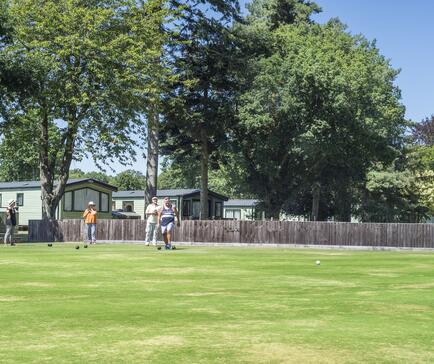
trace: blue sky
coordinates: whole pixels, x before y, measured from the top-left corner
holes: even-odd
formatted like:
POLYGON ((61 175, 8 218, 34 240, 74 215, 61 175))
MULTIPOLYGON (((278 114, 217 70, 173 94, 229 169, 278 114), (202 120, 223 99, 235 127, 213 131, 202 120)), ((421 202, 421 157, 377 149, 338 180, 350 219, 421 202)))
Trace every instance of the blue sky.
POLYGON ((434 113, 434 29, 432 25, 432 16, 434 12, 434 1, 427 0, 316 0, 317 4, 323 9, 323 13, 315 17, 315 20, 321 23, 328 21, 331 17, 337 17, 348 26, 348 30, 354 34, 360 33, 370 40, 376 39, 378 48, 385 57, 390 59, 393 67, 402 70, 396 81, 402 92, 402 101, 406 108, 406 117, 415 121, 420 121, 434 113))
MULTIPOLYGON (((402 101, 406 108, 406 117, 415 121, 420 121, 434 113, 434 29, 432 25, 432 16, 434 12, 434 0, 314 0, 323 9, 322 13, 314 17, 315 22, 324 23, 330 19, 337 17, 348 26, 348 31, 354 34, 362 34, 369 40, 376 40, 381 53, 390 60, 393 67, 402 70, 396 81, 402 92, 402 101)), ((250 1, 240 0, 243 7, 250 1)))
MULTIPOLYGON (((362 34, 370 40, 376 39, 378 48, 383 55, 390 60, 393 67, 402 70, 396 81, 402 92, 402 101, 406 108, 406 117, 417 122, 434 113, 434 27, 432 27, 432 14, 434 14, 434 0, 367 0, 314 0, 324 11, 313 19, 320 23, 326 22, 331 18, 337 17, 348 26, 348 31, 354 34, 362 34)), ((138 157, 138 161, 128 168, 117 164, 112 165, 116 172, 131 168, 144 172, 146 167, 144 159, 138 157)), ((79 163, 73 163, 73 168, 80 168, 86 171, 97 170, 91 161, 86 160, 79 163)), ((240 0, 241 6, 243 7, 250 1, 240 0)))

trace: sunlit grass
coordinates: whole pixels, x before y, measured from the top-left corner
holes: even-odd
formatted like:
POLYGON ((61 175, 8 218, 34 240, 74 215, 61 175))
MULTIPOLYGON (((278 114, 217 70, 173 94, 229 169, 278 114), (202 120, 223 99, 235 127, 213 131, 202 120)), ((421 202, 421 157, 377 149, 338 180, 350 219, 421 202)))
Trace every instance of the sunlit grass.
POLYGON ((139 245, 99 245, 77 250, 70 244, 55 244, 51 249, 45 244, 0 247, 0 362, 73 363, 105 362, 112 363, 428 363, 434 362, 434 254, 414 252, 368 252, 341 250, 305 250, 240 248, 214 248, 184 247, 175 251, 159 251, 139 245))

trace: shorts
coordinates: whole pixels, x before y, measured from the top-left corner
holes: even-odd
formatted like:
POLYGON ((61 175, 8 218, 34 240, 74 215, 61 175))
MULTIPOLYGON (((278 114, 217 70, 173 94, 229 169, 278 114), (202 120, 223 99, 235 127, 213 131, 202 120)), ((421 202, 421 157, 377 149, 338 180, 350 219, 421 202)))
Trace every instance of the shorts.
POLYGON ((162 234, 164 234, 168 232, 172 232, 174 228, 174 222, 171 222, 166 225, 165 226, 161 225, 161 230, 162 234))

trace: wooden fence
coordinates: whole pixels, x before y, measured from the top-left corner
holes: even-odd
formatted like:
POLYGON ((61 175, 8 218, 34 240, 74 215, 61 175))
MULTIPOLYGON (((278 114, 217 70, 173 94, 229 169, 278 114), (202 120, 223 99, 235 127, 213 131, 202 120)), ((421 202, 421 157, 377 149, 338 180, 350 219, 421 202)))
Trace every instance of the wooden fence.
MULTIPOLYGON (((387 224, 379 223, 305 222, 273 221, 230 221, 226 220, 210 221, 191 220, 182 222, 180 227, 175 230, 174 241, 179 242, 236 243, 321 245, 387 247, 434 248, 434 224, 403 224, 395 223, 387 224)), ((39 220, 30 220, 29 225, 29 241, 83 241, 85 234, 85 224, 80 220, 67 220, 50 222, 39 220)), ((144 240, 146 223, 144 220, 99 220, 97 226, 97 241, 120 241, 131 242, 144 240)))

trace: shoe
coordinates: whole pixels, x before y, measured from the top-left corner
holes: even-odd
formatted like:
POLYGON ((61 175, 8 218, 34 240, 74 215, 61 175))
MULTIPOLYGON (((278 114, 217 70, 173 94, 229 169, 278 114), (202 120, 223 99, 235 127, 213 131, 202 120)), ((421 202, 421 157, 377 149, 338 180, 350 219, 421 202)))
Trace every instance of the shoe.
POLYGON ((146 242, 145 245, 148 246, 149 246, 149 242, 146 242))

